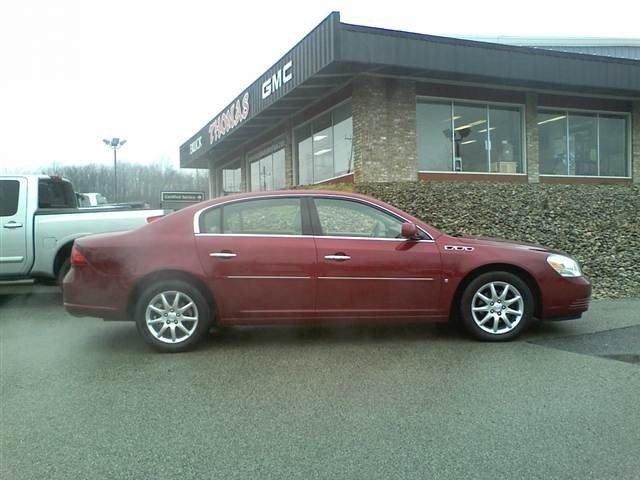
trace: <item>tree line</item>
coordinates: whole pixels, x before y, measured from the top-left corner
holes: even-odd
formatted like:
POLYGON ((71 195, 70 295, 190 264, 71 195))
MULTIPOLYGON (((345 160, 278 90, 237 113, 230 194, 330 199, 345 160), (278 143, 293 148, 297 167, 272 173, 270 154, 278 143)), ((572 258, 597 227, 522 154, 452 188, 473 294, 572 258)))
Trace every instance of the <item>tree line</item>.
POLYGON ((208 170, 178 170, 170 166, 162 165, 142 165, 123 162, 119 162, 117 168, 117 196, 114 190, 114 171, 113 167, 102 165, 62 166, 54 165, 43 169, 42 174, 63 176, 73 183, 76 192, 98 192, 105 196, 110 203, 121 202, 147 202, 153 209, 160 206, 161 191, 193 191, 204 192, 208 197, 208 170))

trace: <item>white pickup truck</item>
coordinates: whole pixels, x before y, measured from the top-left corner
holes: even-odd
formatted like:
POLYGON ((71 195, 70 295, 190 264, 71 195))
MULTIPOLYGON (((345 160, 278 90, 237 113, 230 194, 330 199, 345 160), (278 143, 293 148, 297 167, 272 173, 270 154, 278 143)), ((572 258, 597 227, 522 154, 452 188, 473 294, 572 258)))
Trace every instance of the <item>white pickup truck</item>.
POLYGON ((129 230, 142 226, 151 218, 163 215, 164 210, 140 210, 116 208, 79 209, 76 195, 70 181, 59 177, 39 175, 18 175, 12 176, 0 175, 0 282, 4 284, 29 279, 51 283, 60 283, 69 268, 69 258, 73 241, 77 238, 91 234, 129 230))

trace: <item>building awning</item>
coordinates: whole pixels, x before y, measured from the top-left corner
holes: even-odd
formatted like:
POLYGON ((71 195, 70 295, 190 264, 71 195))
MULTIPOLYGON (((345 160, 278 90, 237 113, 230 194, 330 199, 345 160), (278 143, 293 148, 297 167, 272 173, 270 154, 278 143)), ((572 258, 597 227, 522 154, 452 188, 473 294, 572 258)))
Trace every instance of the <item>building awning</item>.
POLYGON ((180 147, 180 165, 184 168, 208 168, 210 160, 221 159, 244 143, 266 132, 361 74, 392 76, 418 80, 439 80, 478 84, 502 85, 506 87, 609 96, 630 99, 640 99, 640 61, 554 51, 411 33, 341 23, 339 13, 333 12, 200 130, 180 147))

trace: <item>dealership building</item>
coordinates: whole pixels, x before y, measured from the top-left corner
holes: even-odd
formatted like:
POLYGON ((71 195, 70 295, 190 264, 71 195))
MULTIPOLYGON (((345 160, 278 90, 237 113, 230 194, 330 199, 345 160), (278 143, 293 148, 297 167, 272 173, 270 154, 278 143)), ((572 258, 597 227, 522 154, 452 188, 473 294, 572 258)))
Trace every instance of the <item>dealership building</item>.
POLYGON ((509 45, 488 39, 483 41, 432 36, 342 23, 338 12, 329 16, 180 147, 181 167, 209 169, 211 196, 333 182, 382 182, 423 180, 516 182, 521 183, 640 183, 640 43, 561 46, 558 41, 536 46, 531 40, 519 42, 527 46, 509 45))

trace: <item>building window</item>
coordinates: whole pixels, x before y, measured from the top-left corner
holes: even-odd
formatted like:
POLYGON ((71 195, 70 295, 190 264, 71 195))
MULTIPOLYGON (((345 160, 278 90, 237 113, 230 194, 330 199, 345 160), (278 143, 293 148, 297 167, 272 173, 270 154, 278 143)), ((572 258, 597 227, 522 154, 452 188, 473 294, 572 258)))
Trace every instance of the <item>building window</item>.
POLYGON ((346 103, 339 106, 332 111, 322 115, 295 130, 297 160, 298 184, 312 184, 352 172, 352 124, 351 103, 346 103))
POLYGON ((417 136, 419 160, 419 170, 427 171, 499 173, 524 173, 522 149, 523 128, 521 107, 479 103, 466 103, 455 101, 442 101, 420 100, 417 105, 417 136))
POLYGON ((628 155, 627 116, 593 112, 576 112, 550 110, 538 113, 538 122, 540 149, 540 173, 550 175, 589 176, 611 176, 624 177, 628 176, 628 155))
POLYGON ((239 162, 234 162, 233 164, 221 170, 222 176, 222 195, 226 195, 243 191, 242 184, 242 170, 239 162))
POLYGON ((266 155, 264 150, 250 158, 249 162, 250 182, 251 191, 265 191, 285 188, 286 184, 285 153, 284 148, 278 148, 276 145, 268 148, 266 155))

